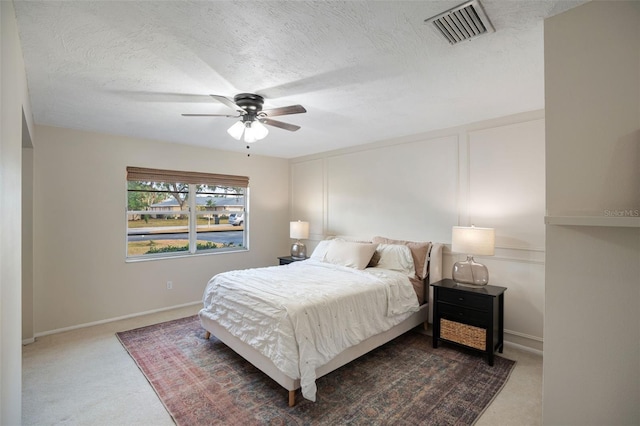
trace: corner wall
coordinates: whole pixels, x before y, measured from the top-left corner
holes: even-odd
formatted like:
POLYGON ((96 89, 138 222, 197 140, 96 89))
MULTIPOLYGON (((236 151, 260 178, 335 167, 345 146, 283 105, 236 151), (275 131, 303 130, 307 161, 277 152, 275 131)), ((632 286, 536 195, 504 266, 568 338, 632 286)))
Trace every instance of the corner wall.
POLYGON ((33 148, 26 125, 23 124, 22 159, 22 189, 21 193, 22 197, 22 224, 21 228, 22 234, 22 251, 21 256, 22 270, 22 344, 34 343, 33 304, 33 242, 34 238, 33 231, 33 148))
MULTIPOLYGON (((435 132, 359 146, 353 148, 290 160, 291 198, 291 220, 308 220, 310 224, 309 250, 313 249, 318 241, 329 235, 345 235, 369 238, 378 235, 399 239, 440 242, 450 245, 452 225, 493 226, 496 230, 496 256, 477 258, 489 268, 490 283, 507 287, 505 307, 505 340, 542 352, 544 294, 544 111, 537 111, 435 132)), ((459 258, 445 250, 444 275, 450 278, 452 265, 459 258)))
POLYGON ((34 151, 34 320, 36 336, 82 325, 200 301, 207 282, 214 274, 228 270, 273 265, 277 265, 277 256, 288 252, 288 160, 234 153, 147 140, 42 126, 37 126, 38 142, 34 151), (126 244, 126 166, 134 166, 243 175, 250 177, 250 239, 248 252, 225 253, 148 261, 125 262, 126 244), (167 290, 166 282, 173 281, 173 290, 167 290))
POLYGON ((545 357, 543 363, 543 425, 640 425, 640 257, 640 99, 640 2, 608 2, 594 1, 545 20, 546 153, 547 213, 551 224, 546 227, 545 357), (613 211, 627 212, 618 217, 606 214, 613 211))
POLYGON ((24 64, 13 4, 11 1, 0 1, 0 213, 0 424, 13 425, 21 423, 21 367, 21 297, 21 185, 23 122, 23 112, 26 126, 24 130, 29 132, 33 129, 24 64))

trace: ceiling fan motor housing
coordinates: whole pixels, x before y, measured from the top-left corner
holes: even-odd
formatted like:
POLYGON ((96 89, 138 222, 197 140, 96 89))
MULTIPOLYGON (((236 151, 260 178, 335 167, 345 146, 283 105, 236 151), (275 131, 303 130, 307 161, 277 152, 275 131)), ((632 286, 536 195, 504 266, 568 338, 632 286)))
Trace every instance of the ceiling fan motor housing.
POLYGON ((245 109, 261 110, 264 103, 264 98, 260 95, 248 93, 242 93, 234 96, 234 102, 245 109))
POLYGON ((264 102, 264 98, 260 95, 248 93, 241 93, 233 97, 235 104, 239 106, 247 112, 242 116, 242 121, 254 121, 259 113, 262 109, 264 102))

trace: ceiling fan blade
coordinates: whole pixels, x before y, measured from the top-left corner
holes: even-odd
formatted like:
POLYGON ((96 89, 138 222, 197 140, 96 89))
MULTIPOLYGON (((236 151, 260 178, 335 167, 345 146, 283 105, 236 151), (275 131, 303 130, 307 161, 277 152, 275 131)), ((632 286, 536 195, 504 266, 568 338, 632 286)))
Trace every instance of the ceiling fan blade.
POLYGON ((290 106, 282 107, 264 110, 261 112, 268 116, 277 116, 294 114, 303 113, 307 112, 303 106, 299 105, 292 105, 290 106))
POLYGON ((230 108, 236 110, 241 113, 244 113, 244 109, 242 108, 233 101, 225 97, 224 96, 211 94, 210 96, 222 103, 226 105, 230 108))
POLYGON ((292 131, 296 131, 300 129, 302 127, 295 125, 275 120, 272 120, 268 118, 260 118, 259 121, 267 125, 268 125, 280 128, 285 130, 292 131))
POLYGON ((182 116, 189 117, 201 116, 214 117, 222 117, 237 118, 242 116, 240 115, 234 115, 216 114, 181 114, 182 116))

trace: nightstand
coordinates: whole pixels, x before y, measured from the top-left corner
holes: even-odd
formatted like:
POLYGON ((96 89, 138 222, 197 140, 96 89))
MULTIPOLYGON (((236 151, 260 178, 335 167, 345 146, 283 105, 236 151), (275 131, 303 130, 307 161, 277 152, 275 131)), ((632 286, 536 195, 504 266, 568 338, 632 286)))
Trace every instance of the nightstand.
POLYGON ((303 259, 295 259, 291 257, 293 256, 281 256, 283 257, 278 257, 279 261, 279 265, 286 265, 296 261, 305 260, 309 258, 303 259))
POLYGON ((494 352, 503 353, 504 306, 504 293, 507 288, 490 285, 474 288, 462 286, 450 279, 444 279, 431 285, 434 291, 433 322, 433 347, 437 349, 439 341, 452 343, 481 352, 486 355, 488 364, 492 366, 494 362, 494 352))

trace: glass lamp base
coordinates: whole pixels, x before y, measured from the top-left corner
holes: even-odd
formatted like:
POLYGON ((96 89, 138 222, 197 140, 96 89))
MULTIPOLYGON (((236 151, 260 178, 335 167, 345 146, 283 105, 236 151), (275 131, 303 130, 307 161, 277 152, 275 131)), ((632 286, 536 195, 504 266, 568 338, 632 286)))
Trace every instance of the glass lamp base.
POLYGON ((485 265, 475 262, 472 256, 468 256, 465 262, 457 262, 453 265, 452 276, 453 281, 464 286, 475 287, 481 287, 488 284, 489 277, 488 270, 485 265))
POLYGON ((302 260, 306 259, 306 246, 302 243, 300 241, 296 241, 291 247, 291 257, 296 260, 302 260))

